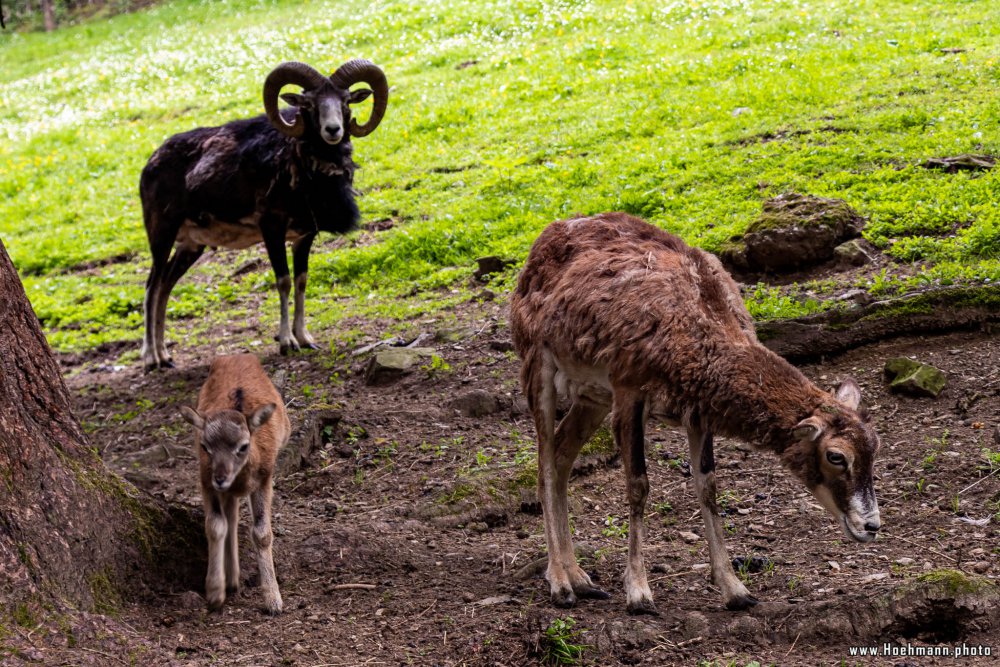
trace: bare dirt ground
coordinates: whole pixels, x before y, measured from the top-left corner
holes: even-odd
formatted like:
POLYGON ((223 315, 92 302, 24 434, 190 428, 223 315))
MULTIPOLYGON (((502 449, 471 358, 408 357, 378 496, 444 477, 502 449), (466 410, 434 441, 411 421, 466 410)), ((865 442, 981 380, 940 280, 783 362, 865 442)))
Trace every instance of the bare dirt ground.
MULTIPOLYGON (((585 567, 613 597, 564 610, 551 606, 543 575, 526 576, 521 568, 544 556, 544 536, 533 498, 533 427, 522 400, 502 304, 488 299, 463 305, 445 338, 430 341, 440 359, 384 386, 366 386, 363 371, 369 355, 353 356, 348 348, 281 358, 274 349, 256 349, 269 373, 284 372, 295 447, 305 459, 291 457, 276 484, 274 553, 285 604, 285 614, 271 619, 257 610, 256 565, 247 534, 242 539, 243 591, 217 614, 206 613, 198 582, 182 582, 139 600, 121 601, 107 617, 79 615, 70 627, 40 629, 21 658, 45 664, 238 665, 539 665, 546 647, 544 631, 555 618, 573 618, 585 664, 745 665, 752 660, 779 665, 991 665, 1000 661, 1000 630, 978 604, 961 573, 994 580, 1000 573, 997 517, 1000 485, 981 449, 1000 449, 990 436, 1000 419, 1000 339, 983 331, 892 340, 801 367, 812 380, 829 389, 848 374, 858 380, 883 442, 876 473, 884 530, 873 544, 847 543, 838 527, 773 459, 736 440, 718 440, 719 483, 731 555, 763 557, 763 572, 747 572, 750 590, 763 602, 748 613, 726 611, 708 578, 708 545, 681 532, 704 533, 687 468, 686 443, 680 431, 649 425, 647 447, 651 488, 645 553, 659 616, 626 616, 621 580, 625 564, 627 506, 619 462, 600 447, 577 468, 570 490, 576 542, 584 544, 585 567), (935 400, 890 395, 881 370, 887 357, 910 355, 948 372, 948 388, 935 400), (921 646, 988 645, 993 657, 935 657, 862 658, 849 656, 849 645, 885 641, 921 646), (904 591, 944 569, 951 598, 904 591)), ((108 465, 159 497, 199 507, 191 432, 177 411, 181 403, 193 404, 213 353, 240 351, 239 335, 228 348, 200 348, 174 334, 177 369, 144 376, 137 364, 119 364, 124 347, 62 358, 79 416, 108 465)), ((385 322, 357 323, 377 342, 385 322)), ((433 334, 441 323, 428 316, 413 328, 433 334)))

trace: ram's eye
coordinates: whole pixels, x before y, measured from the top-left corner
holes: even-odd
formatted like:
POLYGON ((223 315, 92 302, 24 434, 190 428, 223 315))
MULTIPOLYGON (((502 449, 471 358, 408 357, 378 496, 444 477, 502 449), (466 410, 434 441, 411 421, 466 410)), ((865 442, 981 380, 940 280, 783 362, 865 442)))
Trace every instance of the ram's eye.
POLYGON ((846 467, 846 459, 844 455, 838 452, 833 451, 829 451, 826 455, 828 462, 836 466, 846 467))
POLYGON ((208 448, 204 442, 201 442, 201 449, 207 453, 210 454, 210 452, 208 448))

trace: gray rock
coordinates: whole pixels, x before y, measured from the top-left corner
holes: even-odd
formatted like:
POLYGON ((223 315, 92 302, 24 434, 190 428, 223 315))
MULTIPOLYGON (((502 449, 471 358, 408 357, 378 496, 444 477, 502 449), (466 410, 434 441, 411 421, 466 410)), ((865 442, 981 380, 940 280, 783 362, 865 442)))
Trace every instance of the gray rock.
POLYGON ((890 382, 890 390, 917 396, 934 398, 938 396, 947 383, 946 375, 940 370, 932 366, 903 357, 887 360, 884 371, 890 382))
POLYGON ((505 403, 489 392, 481 389, 474 389, 452 399, 449 403, 450 408, 459 412, 462 416, 476 418, 497 413, 507 407, 505 403))
POLYGON ((962 154, 957 156, 938 158, 931 158, 922 163, 922 166, 929 169, 939 169, 949 173, 955 173, 959 171, 984 171, 989 170, 996 166, 997 159, 991 156, 967 154, 962 154))
POLYGON ((445 343, 456 343, 474 336, 477 330, 469 327, 451 327, 449 328, 443 328, 439 329, 434 332, 434 340, 445 343))
POLYGON ((873 250, 870 245, 862 239, 852 239, 835 247, 833 252, 835 257, 841 265, 850 266, 862 266, 871 262, 872 258, 871 254, 873 250))
POLYGON ((378 385, 391 383, 419 366, 435 354, 435 350, 431 348, 387 348, 378 351, 369 361, 365 371, 365 380, 367 385, 378 385))

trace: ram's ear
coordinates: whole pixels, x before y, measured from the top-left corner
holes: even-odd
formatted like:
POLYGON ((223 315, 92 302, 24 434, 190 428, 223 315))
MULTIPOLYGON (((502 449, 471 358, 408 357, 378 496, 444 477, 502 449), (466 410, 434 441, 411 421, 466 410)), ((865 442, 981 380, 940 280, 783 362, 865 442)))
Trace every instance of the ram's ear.
POLYGON ((295 107, 304 109, 311 108, 311 99, 305 95, 293 93, 283 93, 279 97, 288 104, 295 107))
POLYGON ((796 439, 800 441, 805 441, 814 442, 818 440, 824 431, 824 425, 821 420, 814 416, 810 416, 797 424, 793 430, 793 434, 796 439))
POLYGON ((187 406, 181 406, 180 411, 183 418, 198 430, 203 430, 205 425, 205 421, 202 415, 195 410, 187 406))
POLYGON ((856 410, 860 404, 861 400, 861 392, 860 388, 852 378, 846 378, 837 389, 835 393, 836 398, 851 408, 856 410))
POLYGON ((349 92, 349 103, 352 104, 360 103, 366 99, 372 94, 372 90, 367 88, 360 88, 349 92))

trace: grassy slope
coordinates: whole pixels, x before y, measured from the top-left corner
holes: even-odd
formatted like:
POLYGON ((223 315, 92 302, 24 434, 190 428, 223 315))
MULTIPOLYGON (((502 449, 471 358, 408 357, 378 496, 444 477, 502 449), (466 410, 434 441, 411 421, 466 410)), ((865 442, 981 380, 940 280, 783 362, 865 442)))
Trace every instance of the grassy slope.
MULTIPOLYGON (((916 281, 1000 278, 1000 169, 976 178, 931 172, 915 165, 923 158, 965 152, 1000 153, 1000 27, 988 2, 694 0, 659 2, 418 2, 414 0, 307 2, 177 0, 141 13, 44 34, 0 36, 0 234, 20 270, 33 303, 57 348, 73 349, 115 339, 139 339, 146 246, 137 193, 138 174, 150 152, 171 133, 259 112, 262 76, 278 61, 297 58, 329 70, 351 56, 370 57, 385 68, 393 88, 389 113, 377 133, 355 142, 364 218, 396 217, 406 221, 371 242, 316 250, 311 295, 314 330, 335 326, 348 313, 401 317, 464 297, 457 280, 470 274, 474 257, 491 253, 522 257, 543 225, 560 216, 617 209, 638 213, 710 250, 747 228, 765 198, 789 190, 843 198, 871 219, 865 235, 902 261, 928 264, 916 281), (81 266, 115 257, 132 258, 81 272, 81 266)), ((248 292, 267 292, 271 280, 264 273, 244 281, 181 282, 170 317, 201 316, 223 301, 228 320, 248 292)), ((750 303, 757 316, 791 315, 814 307, 760 289, 750 303)), ((898 289, 890 271, 876 289, 898 289)))

